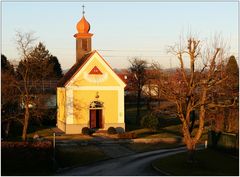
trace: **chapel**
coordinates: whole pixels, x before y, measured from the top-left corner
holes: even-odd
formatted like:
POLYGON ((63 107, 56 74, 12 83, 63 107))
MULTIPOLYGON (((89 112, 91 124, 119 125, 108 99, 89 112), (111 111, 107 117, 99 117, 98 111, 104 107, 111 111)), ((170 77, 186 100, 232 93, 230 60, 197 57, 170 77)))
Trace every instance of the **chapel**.
POLYGON ((125 129, 124 114, 124 89, 126 85, 124 81, 117 75, 111 67, 97 51, 92 49, 92 38, 93 34, 89 33, 90 29, 90 25, 84 15, 84 9, 83 12, 83 16, 76 26, 77 32, 74 36, 76 39, 76 61, 73 65, 58 83, 57 92, 57 127, 67 134, 77 134, 81 133, 84 126, 98 130, 106 130, 110 127, 113 127, 124 130, 125 129))

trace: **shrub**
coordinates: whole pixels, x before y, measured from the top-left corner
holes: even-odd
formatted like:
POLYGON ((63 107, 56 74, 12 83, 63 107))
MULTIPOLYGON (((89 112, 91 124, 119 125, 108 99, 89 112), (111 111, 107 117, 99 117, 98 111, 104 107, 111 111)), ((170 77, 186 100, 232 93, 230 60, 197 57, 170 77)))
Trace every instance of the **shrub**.
POLYGON ((109 127, 107 131, 109 135, 110 134, 116 134, 117 132, 115 128, 113 127, 109 127))
POLYGON ((11 148, 15 149, 20 148, 38 149, 51 149, 52 147, 52 142, 50 141, 43 141, 41 142, 1 142, 1 148, 7 148, 7 149, 11 148))
POLYGON ((127 132, 129 133, 124 133, 118 134, 118 137, 122 139, 132 139, 136 138, 136 134, 133 132, 127 132))
POLYGON ((147 128, 154 129, 152 130, 157 130, 159 127, 159 121, 157 116, 153 114, 147 114, 149 115, 145 115, 141 120, 141 126, 147 128))
POLYGON ((82 128, 82 134, 85 135, 91 135, 93 133, 90 128, 86 127, 82 128))

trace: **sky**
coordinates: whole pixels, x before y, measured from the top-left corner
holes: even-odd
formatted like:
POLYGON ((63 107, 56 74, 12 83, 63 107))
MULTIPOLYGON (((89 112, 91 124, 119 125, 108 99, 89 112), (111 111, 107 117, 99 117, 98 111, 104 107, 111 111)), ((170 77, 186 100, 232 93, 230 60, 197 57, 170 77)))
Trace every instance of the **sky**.
POLYGON ((91 26, 90 33, 95 34, 92 38, 92 49, 97 50, 113 68, 125 68, 129 67, 129 60, 136 56, 149 62, 156 61, 160 63, 163 68, 175 67, 179 65, 176 57, 167 53, 167 47, 175 44, 179 39, 180 34, 186 35, 190 32, 197 36, 202 41, 207 41, 215 34, 221 34, 231 47, 230 54, 237 55, 238 49, 238 2, 145 2, 46 2, 6 2, 2 2, 2 53, 10 60, 19 60, 19 54, 16 48, 15 38, 16 30, 27 32, 33 31, 36 38, 37 36, 36 44, 41 41, 45 44, 50 53, 58 58, 63 69, 68 69, 76 62, 75 39, 73 36, 77 32, 76 25, 82 16, 82 5, 85 4, 85 16, 91 26))

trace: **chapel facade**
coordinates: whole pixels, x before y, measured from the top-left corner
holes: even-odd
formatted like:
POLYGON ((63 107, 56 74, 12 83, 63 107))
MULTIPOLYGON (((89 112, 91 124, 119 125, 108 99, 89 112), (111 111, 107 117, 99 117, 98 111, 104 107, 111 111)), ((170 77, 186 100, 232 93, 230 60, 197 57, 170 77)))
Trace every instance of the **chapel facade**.
POLYGON ((118 76, 104 59, 96 50, 92 50, 92 38, 93 34, 89 33, 90 29, 90 25, 83 14, 82 19, 78 22, 76 27, 78 32, 74 36, 76 39, 76 62, 68 71, 58 83, 57 92, 57 127, 67 134, 77 134, 81 133, 83 127, 87 127, 99 130, 106 130, 110 127, 120 128, 125 130, 124 115, 124 89, 126 85, 122 79, 118 76))

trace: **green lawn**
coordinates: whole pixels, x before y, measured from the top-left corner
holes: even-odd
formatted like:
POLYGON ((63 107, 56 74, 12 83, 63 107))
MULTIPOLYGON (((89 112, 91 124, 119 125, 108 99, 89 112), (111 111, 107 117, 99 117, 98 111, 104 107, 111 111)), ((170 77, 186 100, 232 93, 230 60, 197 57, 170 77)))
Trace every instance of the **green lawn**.
POLYGON ((196 156, 195 157, 197 161, 196 163, 191 164, 187 163, 187 153, 185 152, 159 159, 153 163, 155 167, 156 166, 161 170, 166 172, 174 176, 229 176, 238 176, 239 174, 239 160, 227 154, 212 150, 213 149, 208 149, 204 150, 201 150, 196 152, 196 156))

